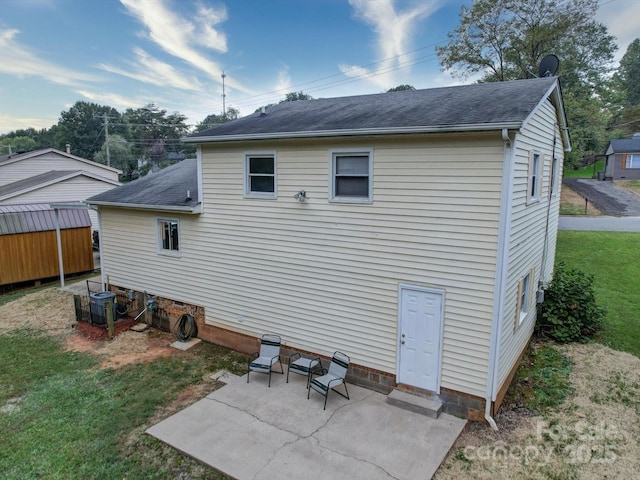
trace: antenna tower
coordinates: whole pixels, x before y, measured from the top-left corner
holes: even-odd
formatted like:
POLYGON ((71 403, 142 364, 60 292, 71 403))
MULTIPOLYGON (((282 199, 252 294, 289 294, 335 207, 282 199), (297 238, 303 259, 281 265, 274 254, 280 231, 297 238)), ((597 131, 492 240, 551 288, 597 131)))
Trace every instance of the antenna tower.
POLYGON ((226 100, 225 85, 225 81, 226 75, 223 70, 221 75, 222 79, 222 86, 223 94, 222 92, 223 110, 223 117, 226 117, 226 100))

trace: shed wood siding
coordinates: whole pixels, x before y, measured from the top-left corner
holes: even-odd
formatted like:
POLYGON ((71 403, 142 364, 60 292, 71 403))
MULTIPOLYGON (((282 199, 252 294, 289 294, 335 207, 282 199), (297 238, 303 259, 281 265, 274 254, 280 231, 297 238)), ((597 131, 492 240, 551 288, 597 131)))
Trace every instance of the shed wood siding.
MULTIPOLYGON (((58 276, 59 272, 58 254, 56 239, 56 231, 35 232, 0 236, 0 285, 15 283, 58 276)), ((61 230, 61 235, 64 272, 68 274, 94 270, 91 236, 91 231, 90 227, 61 230)))
POLYGON ((92 162, 83 162, 59 154, 54 152, 50 152, 40 156, 36 156, 5 164, 0 166, 0 185, 3 185, 28 178, 35 174, 55 170, 83 170, 106 178, 114 181, 118 181, 118 175, 116 171, 111 171, 106 169, 100 164, 92 162))
POLYGON ((556 227, 558 222, 561 179, 564 154, 561 134, 555 123, 555 109, 547 100, 515 138, 515 169, 511 218, 511 233, 509 241, 509 263, 504 313, 500 327, 500 348, 498 386, 502 385, 533 332, 536 316, 535 294, 539 280, 548 281, 552 275, 556 244, 556 227), (540 152, 543 162, 540 201, 527 205, 528 171, 530 152, 535 150, 540 152), (533 269, 535 273, 531 279, 532 291, 531 306, 527 318, 514 330, 514 319, 516 314, 519 280, 533 269), (558 161, 557 194, 550 196, 549 194, 554 138, 554 129, 556 136, 555 154, 558 161), (547 213, 549 213, 549 234, 546 240, 547 250, 544 256, 546 265, 542 266, 547 220, 547 213))
MULTIPOLYGON (((74 202, 83 201, 92 196, 112 189, 114 185, 81 175, 76 177, 25 193, 0 202, 0 204, 19 204, 48 203, 55 199, 55 203, 68 202, 74 202)), ((97 211, 90 209, 88 210, 94 230, 97 230, 98 226, 97 211)))
POLYGON ((103 254, 111 282, 141 289, 205 307, 207 323, 258 337, 265 332, 278 332, 289 346, 329 355, 335 350, 348 351, 354 363, 395 374, 399 282, 445 289, 442 387, 481 396, 485 390, 493 296, 503 152, 503 144, 498 133, 485 136, 456 136, 455 144, 445 137, 382 140, 261 142, 229 147, 202 147, 204 212, 201 216, 180 215, 181 259, 156 255, 156 214, 102 208, 103 254), (330 152, 340 149, 373 148, 373 205, 328 203, 330 152), (275 149, 278 161, 278 200, 243 199, 243 152, 275 149), (304 205, 293 199, 293 195, 303 188, 310 199, 304 205), (128 266, 136 263, 135 274, 128 266))

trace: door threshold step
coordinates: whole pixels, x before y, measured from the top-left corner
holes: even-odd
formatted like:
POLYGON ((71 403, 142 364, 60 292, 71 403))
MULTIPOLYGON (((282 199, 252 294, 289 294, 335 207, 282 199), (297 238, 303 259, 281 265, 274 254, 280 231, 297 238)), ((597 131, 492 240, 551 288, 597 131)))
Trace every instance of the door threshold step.
POLYGON ((438 418, 442 410, 443 401, 436 397, 428 398, 405 392, 400 390, 394 389, 387 397, 387 403, 400 408, 433 418, 438 418))

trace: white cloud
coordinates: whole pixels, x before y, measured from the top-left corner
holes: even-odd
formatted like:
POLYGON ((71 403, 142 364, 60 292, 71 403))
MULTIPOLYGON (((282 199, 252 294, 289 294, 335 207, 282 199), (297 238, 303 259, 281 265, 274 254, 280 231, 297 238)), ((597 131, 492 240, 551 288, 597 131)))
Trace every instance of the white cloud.
MULTIPOLYGON (((26 129, 30 128, 41 129, 50 127, 58 122, 58 118, 54 117, 48 118, 26 118, 9 116, 9 115, 0 114, 0 134, 6 133, 20 129, 26 129)), ((0 152, 0 154, 4 154, 5 153, 0 152)))
POLYGON ((338 66, 344 74, 351 77, 359 77, 364 76, 381 88, 394 87, 397 83, 395 71, 398 67, 410 61, 410 56, 406 53, 411 50, 411 39, 418 21, 427 17, 437 9, 438 0, 428 0, 416 2, 413 7, 401 12, 397 11, 394 0, 349 0, 356 16, 358 18, 371 26, 376 35, 376 45, 379 59, 376 68, 370 70, 363 67, 343 65, 338 66))
POLYGON ((80 89, 75 91, 89 100, 100 104, 107 105, 117 108, 123 109, 130 108, 138 108, 150 103, 145 99, 126 97, 119 94, 107 92, 94 92, 87 90, 80 89))
POLYGON ((197 21, 200 28, 200 34, 195 35, 195 41, 201 45, 207 48, 226 52, 228 47, 225 34, 213 28, 213 26, 217 25, 227 20, 227 13, 225 8, 216 9, 198 4, 197 21))
MULTIPOLYGON (((222 9, 217 10, 199 5, 198 10, 198 15, 203 15, 195 23, 170 10, 164 0, 120 0, 127 10, 129 14, 139 21, 147 28, 146 37, 155 43, 167 53, 182 60, 203 72, 216 81, 221 82, 222 69, 219 64, 200 52, 196 47, 200 46, 223 53, 227 51, 226 35, 213 27, 227 19, 226 10, 222 9)), ((229 77, 226 81, 229 86, 242 91, 248 90, 229 77)))
POLYGON ((180 89, 198 91, 203 87, 195 77, 188 77, 181 72, 177 71, 174 67, 155 58, 150 55, 141 48, 135 47, 134 52, 136 58, 134 62, 129 62, 128 68, 124 69, 110 65, 100 63, 99 67, 106 71, 127 77, 142 82, 165 87, 172 87, 180 89))
POLYGON ((99 81, 100 77, 62 67, 39 57, 28 48, 17 42, 15 37, 19 34, 19 30, 15 29, 0 29, 0 73, 5 73, 19 77, 30 76, 38 76, 52 83, 68 86, 80 86, 85 82, 92 82, 99 81))
POLYGON ((282 92, 282 96, 283 95, 290 92, 292 87, 292 83, 291 78, 289 74, 289 67, 285 66, 283 69, 278 72, 278 76, 276 86, 275 84, 274 90, 278 92, 282 92))

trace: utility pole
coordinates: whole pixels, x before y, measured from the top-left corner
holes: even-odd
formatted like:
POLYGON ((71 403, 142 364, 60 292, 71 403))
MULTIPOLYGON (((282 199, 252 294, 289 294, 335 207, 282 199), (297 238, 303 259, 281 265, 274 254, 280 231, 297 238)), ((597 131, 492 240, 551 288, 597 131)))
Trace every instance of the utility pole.
POLYGON ((226 102, 225 97, 226 99, 225 86, 225 80, 226 76, 223 70, 221 77, 222 77, 222 86, 223 94, 222 92, 223 110, 223 117, 227 118, 226 117, 226 102))
POLYGON ((107 114, 105 113, 103 117, 104 122, 105 134, 105 144, 106 154, 107 166, 110 167, 110 161, 109 140, 109 134, 108 130, 109 120, 107 114))

